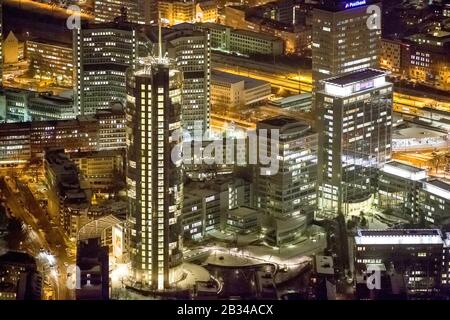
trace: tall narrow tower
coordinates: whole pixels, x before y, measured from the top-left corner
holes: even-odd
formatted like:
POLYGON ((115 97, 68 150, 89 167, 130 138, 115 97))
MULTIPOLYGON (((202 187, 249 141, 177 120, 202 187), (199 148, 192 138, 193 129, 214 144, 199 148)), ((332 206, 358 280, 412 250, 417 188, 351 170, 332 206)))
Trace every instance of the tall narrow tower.
POLYGON ((158 58, 148 58, 141 62, 136 71, 130 70, 127 76, 128 147, 127 172, 127 184, 129 204, 130 255, 136 280, 155 290, 167 289, 177 278, 182 261, 182 243, 180 218, 183 198, 183 190, 181 162, 172 162, 171 153, 174 147, 182 141, 172 136, 174 131, 181 128, 180 114, 182 73, 174 68, 168 59, 164 58, 160 49, 158 58))
POLYGON ((126 71, 129 67, 133 67, 135 63, 137 54, 137 35, 133 25, 117 21, 108 23, 92 24, 87 25, 80 29, 74 29, 74 56, 75 78, 75 103, 78 113, 84 115, 95 114, 97 110, 109 107, 111 102, 120 102, 124 103, 126 95, 125 86, 126 71))
POLYGON ((316 100, 320 118, 324 120, 319 122, 318 126, 320 150, 318 156, 319 207, 326 216, 341 213, 345 214, 358 213, 365 210, 371 206, 376 183, 376 172, 391 158, 392 98, 392 84, 386 81, 386 72, 374 69, 364 69, 323 80, 324 88, 316 93, 316 100))
POLYGON ((321 0, 319 6, 313 10, 312 49, 312 61, 313 83, 316 86, 320 86, 320 80, 346 73, 367 68, 377 68, 381 46, 381 26, 374 25, 372 19, 379 18, 373 8, 378 8, 381 14, 381 1, 377 0, 348 1, 338 0, 321 0))

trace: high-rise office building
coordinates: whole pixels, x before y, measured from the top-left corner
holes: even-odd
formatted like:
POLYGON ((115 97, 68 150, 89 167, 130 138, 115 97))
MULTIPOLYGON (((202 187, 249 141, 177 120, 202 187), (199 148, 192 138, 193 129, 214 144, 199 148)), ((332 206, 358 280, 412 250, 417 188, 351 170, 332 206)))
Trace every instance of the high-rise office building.
POLYGON ((73 50, 72 46, 73 45, 40 39, 34 39, 32 40, 28 40, 26 44, 26 56, 30 63, 30 71, 33 76, 37 76, 43 79, 49 79, 53 80, 59 84, 68 85, 72 86, 74 73, 73 62, 73 50))
POLYGON ((126 17, 126 20, 132 23, 141 24, 153 24, 157 19, 157 0, 96 0, 94 10, 95 22, 109 22, 114 21, 118 16, 126 17))
MULTIPOLYGON (((210 120, 210 72, 211 66, 210 37, 209 33, 201 31, 195 30, 193 26, 184 24, 172 28, 163 30, 163 42, 164 50, 169 58, 174 60, 176 66, 183 74, 182 114, 183 130, 189 131, 193 138, 194 127, 203 132, 209 130, 210 120)), ((153 48, 157 48, 157 40, 156 29, 152 29, 148 36, 153 44, 153 48)))
POLYGON ((74 29, 74 63, 76 71, 75 78, 75 105, 79 114, 91 114, 95 113, 97 109, 107 108, 111 102, 117 101, 125 103, 126 92, 125 77, 127 68, 134 66, 137 54, 137 49, 136 32, 131 24, 120 22, 113 22, 115 23, 94 24, 78 29, 74 29))
POLYGON ((319 156, 318 176, 319 190, 319 206, 324 212, 337 213, 341 212, 345 214, 354 211, 360 211, 371 201, 375 176, 378 169, 391 158, 392 96, 392 84, 386 81, 384 72, 373 69, 366 69, 323 80, 324 89, 316 92, 316 105, 319 116, 318 126, 320 151, 319 156))
POLYGON ((182 261, 181 213, 183 197, 183 191, 181 161, 173 162, 171 158, 171 151, 181 140, 171 135, 181 127, 180 116, 182 73, 176 69, 160 53, 159 58, 145 60, 143 66, 134 71, 130 70, 127 79, 127 109, 129 116, 127 182, 129 205, 130 247, 132 266, 136 280, 154 289, 161 290, 169 287, 177 277, 182 261))
POLYGON ((320 80, 341 74, 364 68, 377 68, 378 64, 381 45, 381 30, 375 22, 378 18, 369 6, 374 5, 381 9, 381 2, 368 0, 361 1, 321 0, 321 4, 313 10, 312 37, 312 59, 313 81, 315 84, 320 85, 320 80))
POLYGON ((145 24, 144 16, 141 13, 141 1, 135 0, 95 0, 94 10, 95 22, 101 23, 104 22, 112 22, 118 17, 122 16, 126 16, 127 21, 135 23, 145 24))
POLYGON ((262 226, 265 231, 267 241, 278 246, 293 242, 299 238, 306 227, 313 218, 316 207, 317 151, 317 135, 308 124, 291 118, 281 116, 261 121, 256 125, 259 138, 259 148, 265 148, 269 151, 269 146, 273 146, 272 140, 277 138, 271 135, 272 130, 279 130, 279 141, 274 141, 279 147, 277 158, 279 163, 277 172, 269 175, 262 175, 259 169, 255 172, 257 191, 256 205, 265 211, 262 226), (266 146, 264 143, 265 134, 260 131, 265 129, 269 138, 266 146))

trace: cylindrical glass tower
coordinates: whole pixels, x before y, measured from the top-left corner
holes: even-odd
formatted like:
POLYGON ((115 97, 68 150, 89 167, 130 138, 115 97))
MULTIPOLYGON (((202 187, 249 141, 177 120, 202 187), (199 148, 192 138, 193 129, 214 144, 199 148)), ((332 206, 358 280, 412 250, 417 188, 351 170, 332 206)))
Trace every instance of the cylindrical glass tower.
POLYGON ((176 146, 181 146, 181 135, 174 134, 176 130, 181 130, 180 110, 182 78, 182 73, 174 68, 166 58, 148 58, 135 69, 128 72, 127 79, 127 120, 128 124, 127 183, 129 209, 128 213, 129 249, 133 271, 136 281, 155 290, 167 289, 177 278, 182 261, 182 240, 180 219, 183 197, 182 170, 181 162, 173 162, 171 158, 172 149, 176 146))

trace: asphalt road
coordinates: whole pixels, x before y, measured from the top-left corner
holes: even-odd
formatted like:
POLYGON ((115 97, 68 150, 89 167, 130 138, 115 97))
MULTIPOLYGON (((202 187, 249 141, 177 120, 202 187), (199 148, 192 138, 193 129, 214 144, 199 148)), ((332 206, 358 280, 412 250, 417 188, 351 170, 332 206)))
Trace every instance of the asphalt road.
MULTIPOLYGON (((34 241, 39 244, 41 249, 51 253, 56 259, 56 271, 58 272, 53 274, 55 290, 57 294, 56 298, 62 300, 73 299, 73 292, 67 289, 67 265, 74 263, 73 258, 69 257, 67 251, 69 247, 67 244, 62 232, 56 225, 52 225, 47 216, 45 211, 40 207, 28 187, 21 182, 17 183, 17 190, 15 190, 11 183, 7 183, 3 177, 0 181, 0 187, 6 199, 6 203, 12 214, 17 218, 21 220, 31 228, 30 233, 34 232, 36 236, 34 241)), ((36 247, 32 248, 23 248, 27 251, 35 251, 36 247)))

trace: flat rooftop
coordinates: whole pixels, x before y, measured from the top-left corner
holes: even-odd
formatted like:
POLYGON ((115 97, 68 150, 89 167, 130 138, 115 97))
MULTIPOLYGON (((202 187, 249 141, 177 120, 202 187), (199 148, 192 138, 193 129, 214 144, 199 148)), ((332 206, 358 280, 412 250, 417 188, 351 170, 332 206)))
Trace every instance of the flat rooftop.
POLYGON ((434 138, 445 137, 448 135, 445 133, 440 131, 428 129, 426 128, 414 125, 411 125, 410 127, 397 130, 396 129, 393 133, 393 139, 413 139, 434 138))
POLYGON ((333 258, 330 256, 315 255, 315 262, 316 272, 320 274, 326 274, 333 275, 334 273, 334 265, 333 258))
POLYGON ((69 157, 64 151, 64 149, 54 148, 50 148, 45 151, 45 160, 53 169, 53 170, 59 174, 64 173, 65 175, 72 174, 75 176, 78 176, 77 166, 71 161, 69 157))
POLYGON ((450 201, 450 184, 447 183, 443 181, 436 179, 434 179, 427 182, 423 185, 424 190, 441 198, 443 198, 449 201, 450 201))
POLYGON ((365 229, 363 230, 358 230, 357 236, 355 236, 355 243, 358 245, 391 245, 432 244, 443 244, 443 238, 440 229, 387 229, 385 230, 365 229))
POLYGON ((31 43, 36 43, 53 46, 61 47, 72 50, 72 45, 68 43, 59 41, 52 39, 37 38, 33 38, 27 41, 31 43))
POLYGON ((213 189, 209 189, 208 186, 198 185, 200 184, 194 183, 190 183, 184 186, 184 196, 187 200, 205 198, 218 195, 218 191, 213 189))
POLYGON ((301 133, 305 135, 312 134, 316 132, 310 128, 312 127, 303 120, 300 120, 286 116, 278 116, 270 118, 261 121, 257 123, 257 129, 270 128, 275 128, 280 130, 280 134, 294 133, 297 134, 301 133))
POLYGON ((237 83, 244 81, 244 87, 245 89, 249 89, 257 87, 268 84, 268 82, 238 75, 233 74, 215 70, 214 69, 211 73, 211 77, 212 81, 216 81, 221 82, 234 84, 237 83))
POLYGON ((383 172, 402 178, 402 179, 406 179, 414 181, 419 181, 427 179, 427 173, 425 169, 423 169, 396 161, 390 161, 383 166, 380 170, 383 172))
MULTIPOLYGON (((229 28, 232 29, 232 27, 227 26, 216 23, 210 22, 198 22, 200 23, 196 23, 195 25, 208 28, 211 29, 216 29, 225 30, 229 28)), ((177 24, 176 26, 178 26, 177 24)))
POLYGON ((417 173, 425 170, 421 168, 406 164, 396 161, 391 161, 385 164, 402 170, 404 170, 413 173, 417 173))
POLYGON ((335 85, 341 86, 345 86, 362 81, 371 79, 386 75, 386 72, 374 69, 367 68, 369 69, 364 69, 338 76, 322 80, 323 82, 328 83, 335 85))
POLYGON ((412 40, 420 38, 425 39, 442 40, 446 41, 445 40, 449 41, 450 39, 450 32, 442 30, 437 30, 439 31, 434 31, 427 33, 420 33, 414 34, 406 38, 408 39, 412 39, 412 40))
POLYGON ((114 157, 122 154, 122 150, 118 149, 119 150, 108 150, 88 151, 83 151, 74 153, 70 155, 70 159, 93 158, 114 157))
POLYGON ((447 183, 441 180, 435 179, 434 180, 428 181, 428 183, 433 185, 439 188, 450 192, 450 184, 447 183))
POLYGON ((299 94, 286 97, 282 98, 275 99, 270 102, 274 103, 277 103, 281 104, 288 103, 305 100, 312 100, 312 94, 310 93, 301 93, 303 94, 299 94))
POLYGON ((30 100, 34 101, 45 102, 43 103, 59 106, 63 105, 61 104, 72 106, 73 104, 73 99, 59 96, 53 95, 40 94, 40 95, 36 97, 30 98, 30 100))
POLYGON ((233 216, 243 218, 249 217, 253 216, 258 213, 258 210, 250 208, 245 206, 242 206, 228 211, 228 216, 233 216))
POLYGON ((261 121, 258 123, 274 126, 280 127, 283 126, 290 124, 294 124, 299 122, 299 120, 290 117, 284 116, 276 116, 278 117, 269 118, 261 121))

